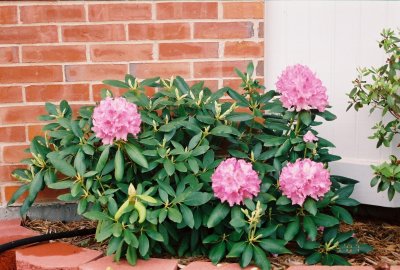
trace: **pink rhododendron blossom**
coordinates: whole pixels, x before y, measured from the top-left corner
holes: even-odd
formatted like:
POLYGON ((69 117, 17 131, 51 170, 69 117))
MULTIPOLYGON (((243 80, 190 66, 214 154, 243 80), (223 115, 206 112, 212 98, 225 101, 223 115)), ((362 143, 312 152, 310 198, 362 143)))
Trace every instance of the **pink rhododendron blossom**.
POLYGON ((243 160, 234 158, 229 158, 222 162, 216 169, 211 177, 212 181, 212 186, 215 196, 219 198, 223 202, 227 201, 230 206, 242 203, 247 198, 252 198, 258 194, 260 190, 261 181, 256 171, 252 169, 252 164, 243 160))
POLYGON ((286 109, 292 109, 296 111, 315 109, 317 109, 321 112, 324 111, 328 104, 328 100, 325 87, 322 84, 321 80, 317 78, 315 74, 306 66, 298 64, 296 65, 287 67, 278 79, 276 85, 277 91, 281 94, 280 99, 286 109))
POLYGON ((306 142, 313 142, 318 141, 318 138, 310 131, 308 131, 303 137, 303 141, 306 142))
POLYGON ((112 144, 114 139, 117 140, 126 140, 129 133, 133 134, 135 137, 140 131, 141 117, 136 105, 127 101, 125 98, 119 97, 115 99, 108 97, 106 99, 101 101, 99 105, 94 109, 93 118, 93 126, 92 130, 95 132, 97 137, 102 139, 103 144, 112 144))
POLYGON ((292 200, 292 205, 297 204, 302 206, 308 195, 309 196, 316 200, 317 200, 330 190, 331 183, 329 171, 323 167, 323 163, 318 163, 308 159, 299 159, 294 163, 288 163, 282 170, 280 175, 279 184, 283 194, 292 200))

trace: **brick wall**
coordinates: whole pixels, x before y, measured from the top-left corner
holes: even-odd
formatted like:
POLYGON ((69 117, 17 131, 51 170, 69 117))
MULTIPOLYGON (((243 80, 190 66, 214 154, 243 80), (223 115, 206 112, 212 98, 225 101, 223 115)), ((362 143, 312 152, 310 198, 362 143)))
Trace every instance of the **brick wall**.
MULTIPOLYGON (((239 82, 233 72, 234 67, 244 69, 250 59, 255 63, 258 76, 263 76, 263 1, 216 1, 205 2, 159 1, 124 2, 110 1, 97 2, 91 1, 34 2, 24 1, 0 2, 0 204, 4 206, 19 184, 10 175, 11 171, 20 165, 19 161, 27 156, 23 151, 29 143, 29 139, 40 132, 41 125, 36 116, 44 113, 43 104, 47 101, 56 102, 66 99, 77 106, 94 102, 99 99, 99 93, 102 87, 101 81, 105 79, 122 79, 127 72, 141 78, 147 77, 180 75, 191 81, 206 80, 206 85, 215 90, 225 85, 237 87, 239 82)), ((54 198, 54 192, 43 192, 39 199, 46 200, 54 198)))

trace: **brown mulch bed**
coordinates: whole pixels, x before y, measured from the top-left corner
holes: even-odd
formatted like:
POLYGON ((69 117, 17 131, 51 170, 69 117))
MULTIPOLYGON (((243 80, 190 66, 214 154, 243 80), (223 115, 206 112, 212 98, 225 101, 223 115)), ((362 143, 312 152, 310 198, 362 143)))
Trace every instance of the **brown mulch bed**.
MULTIPOLYGON (((381 265, 386 263, 392 265, 400 265, 400 224, 391 224, 381 221, 371 220, 356 218, 353 225, 343 225, 343 231, 353 230, 360 242, 366 243, 374 247, 374 250, 368 254, 358 255, 351 255, 347 257, 350 263, 354 265, 370 265, 374 266, 381 265)), ((34 220, 25 220, 24 226, 41 233, 50 233, 67 231, 88 228, 94 228, 97 224, 92 221, 78 221, 65 223, 58 221, 34 220)), ((79 246, 99 250, 105 252, 108 243, 97 243, 93 236, 88 236, 60 239, 59 241, 67 242, 79 246)), ((279 256, 270 258, 271 262, 275 269, 285 269, 289 266, 294 265, 300 265, 304 263, 304 257, 296 255, 281 255, 279 256)), ((182 258, 179 263, 185 265, 192 261, 199 260, 206 260, 206 258, 198 257, 193 258, 182 258)))

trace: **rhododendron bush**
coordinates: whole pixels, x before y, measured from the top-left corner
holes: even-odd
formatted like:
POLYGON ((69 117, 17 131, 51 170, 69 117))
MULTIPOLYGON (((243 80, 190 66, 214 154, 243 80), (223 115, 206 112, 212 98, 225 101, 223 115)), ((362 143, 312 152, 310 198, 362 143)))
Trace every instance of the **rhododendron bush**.
POLYGON ((24 161, 30 166, 27 170, 16 170, 14 174, 23 184, 9 203, 11 204, 27 190, 28 194, 21 208, 22 215, 32 205, 39 191, 46 187, 53 189, 69 189, 66 194, 59 196, 60 200, 78 202, 77 212, 87 218, 98 221, 96 237, 97 241, 108 241, 107 254, 114 254, 117 261, 123 256, 133 265, 139 257, 144 259, 169 253, 175 256, 207 255, 213 263, 229 258, 236 258, 243 267, 253 263, 264 269, 270 269, 269 256, 290 253, 303 254, 308 264, 348 264, 342 254, 368 252, 371 247, 357 242, 352 231, 343 231, 338 228, 342 222, 351 224, 353 220, 348 208, 358 205, 357 201, 349 198, 357 181, 330 174, 328 164, 341 158, 328 152, 333 143, 320 137, 314 128, 326 121, 334 120, 335 116, 327 110, 329 106, 325 86, 308 67, 299 65, 288 67, 278 79, 277 90, 266 91, 257 81, 252 79, 253 65, 249 64, 246 73, 235 70, 243 81, 239 92, 228 87, 210 91, 202 82, 189 86, 180 76, 167 80, 156 78, 141 80, 127 74, 124 81, 103 81, 112 86, 127 89, 123 97, 113 97, 109 90, 103 91, 103 100, 96 106, 81 107, 77 118, 72 117, 72 112, 66 100, 59 105, 45 104, 49 114, 40 118, 51 122, 44 127, 45 136, 33 138, 29 151, 33 157, 24 161), (145 87, 157 88, 156 94, 150 97, 144 94, 145 87))

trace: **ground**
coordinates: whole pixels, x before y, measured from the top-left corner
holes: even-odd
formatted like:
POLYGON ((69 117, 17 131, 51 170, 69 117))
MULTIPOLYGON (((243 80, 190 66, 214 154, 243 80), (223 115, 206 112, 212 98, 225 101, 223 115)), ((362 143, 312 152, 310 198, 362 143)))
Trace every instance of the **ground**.
MULTIPOLYGON (((347 258, 351 264, 356 265, 384 266, 386 263, 392 265, 400 265, 400 222, 387 222, 380 220, 375 220, 356 217, 353 225, 343 225, 343 230, 353 230, 360 242, 366 243, 374 247, 374 250, 368 254, 347 256, 347 258)), ((52 233, 87 228, 91 228, 95 227, 95 223, 91 221, 87 221, 69 222, 69 223, 40 220, 25 220, 23 225, 29 228, 42 233, 52 233)), ((304 257, 295 255, 283 255, 270 258, 272 265, 277 269, 285 269, 289 266, 304 264, 304 257)), ((104 252, 106 248, 106 243, 97 243, 93 236, 87 236, 58 240, 89 248, 99 250, 104 252)), ((197 258, 180 258, 180 264, 184 265, 191 261, 200 260, 207 260, 207 258, 197 258)))

